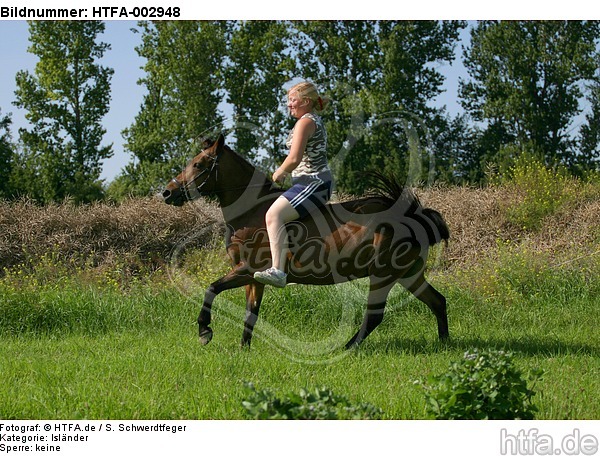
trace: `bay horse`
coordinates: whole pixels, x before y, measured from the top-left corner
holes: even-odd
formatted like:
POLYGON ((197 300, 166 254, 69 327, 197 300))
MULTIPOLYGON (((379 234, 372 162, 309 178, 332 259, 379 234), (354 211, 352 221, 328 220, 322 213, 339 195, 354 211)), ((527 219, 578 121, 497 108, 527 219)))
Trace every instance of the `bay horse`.
MULTIPOLYGON (((381 323, 388 295, 394 284, 399 283, 430 308, 436 318, 439 339, 446 339, 449 334, 445 297, 431 286, 423 276, 430 245, 449 240, 449 229, 439 211, 422 207, 416 195, 382 173, 374 173, 376 194, 345 202, 328 204, 305 218, 286 225, 288 234, 287 263, 288 283, 320 285, 330 285, 367 277, 370 281, 366 311, 362 325, 344 347, 348 348, 358 345, 381 323)), ((224 138, 221 134, 215 142, 206 141, 201 152, 193 158, 182 172, 168 183, 162 195, 167 204, 178 206, 201 196, 217 197, 226 225, 225 244, 233 268, 229 273, 212 283, 205 292, 204 300, 198 319, 200 342, 205 345, 211 341, 214 331, 210 328, 212 303, 217 295, 225 290, 246 286, 246 311, 241 346, 250 346, 265 287, 253 278, 254 272, 270 267, 271 259, 265 221, 266 211, 283 191, 261 172, 224 143, 224 138)))

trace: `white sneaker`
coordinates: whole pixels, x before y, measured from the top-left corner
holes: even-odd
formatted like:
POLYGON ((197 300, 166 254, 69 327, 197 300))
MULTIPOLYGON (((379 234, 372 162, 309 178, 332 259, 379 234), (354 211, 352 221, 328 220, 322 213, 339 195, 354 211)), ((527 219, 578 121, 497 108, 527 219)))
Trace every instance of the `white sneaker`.
POLYGON ((254 279, 259 282, 266 285, 271 285, 280 288, 286 287, 286 282, 287 274, 275 268, 270 268, 264 271, 255 272, 254 279))

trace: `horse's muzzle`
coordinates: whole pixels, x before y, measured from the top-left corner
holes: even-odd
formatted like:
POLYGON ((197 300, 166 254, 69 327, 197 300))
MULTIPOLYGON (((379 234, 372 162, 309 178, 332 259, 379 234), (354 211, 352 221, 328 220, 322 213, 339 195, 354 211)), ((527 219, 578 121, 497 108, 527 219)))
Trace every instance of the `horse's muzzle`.
POLYGON ((167 188, 163 191, 162 195, 165 203, 176 206, 181 206, 184 204, 184 200, 179 189, 171 190, 167 188))

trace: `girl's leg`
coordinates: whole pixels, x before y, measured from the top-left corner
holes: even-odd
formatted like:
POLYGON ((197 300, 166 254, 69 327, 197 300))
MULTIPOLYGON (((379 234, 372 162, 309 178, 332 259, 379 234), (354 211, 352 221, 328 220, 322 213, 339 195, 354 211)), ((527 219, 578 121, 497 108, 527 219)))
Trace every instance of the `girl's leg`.
POLYGON ((286 223, 296 220, 300 217, 296 210, 285 197, 279 197, 273 204, 267 212, 265 217, 267 230, 269 238, 272 260, 272 267, 284 272, 287 253, 287 233, 285 227, 286 223))

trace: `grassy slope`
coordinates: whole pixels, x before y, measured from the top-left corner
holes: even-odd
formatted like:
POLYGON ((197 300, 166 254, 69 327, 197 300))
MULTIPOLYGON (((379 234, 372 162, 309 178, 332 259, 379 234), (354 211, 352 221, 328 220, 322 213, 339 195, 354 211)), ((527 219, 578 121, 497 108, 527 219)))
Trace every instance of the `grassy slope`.
MULTIPOLYGON (((62 321, 71 323, 72 329, 53 329, 48 333, 30 333, 3 337, 3 355, 0 361, 0 413, 3 418, 242 418, 243 381, 285 392, 323 385, 354 400, 374 403, 385 411, 388 418, 423 418, 424 410, 423 394, 413 381, 444 370, 450 361, 459 359, 465 350, 473 348, 502 348, 517 351, 519 366, 526 370, 535 366, 547 371, 537 390, 542 393, 535 399, 540 407, 540 418, 557 419, 567 418, 598 419, 600 409, 591 399, 600 393, 597 381, 600 365, 598 354, 599 342, 595 324, 600 316, 598 299, 567 290, 574 284, 567 280, 560 288, 564 294, 558 299, 540 297, 510 305, 497 301, 486 302, 456 289, 440 286, 451 300, 452 341, 445 346, 436 342, 433 319, 426 310, 399 291, 393 298, 385 322, 359 350, 349 353, 334 347, 355 329, 349 322, 336 320, 339 310, 310 305, 333 298, 327 289, 286 290, 269 293, 251 351, 238 349, 243 309, 227 302, 242 302, 243 294, 231 291, 220 299, 221 308, 214 317, 215 339, 206 348, 198 345, 193 320, 196 311, 188 300, 174 292, 149 299, 144 293, 130 295, 114 306, 118 296, 105 293, 96 297, 70 290, 60 306, 74 307, 86 300, 95 305, 106 305, 121 313, 124 319, 114 323, 116 330, 98 330, 93 321, 83 322, 75 315, 62 321), (289 305, 286 293, 301 293, 295 297, 304 308, 304 316, 289 305), (143 315, 148 306, 153 308, 152 319, 143 315), (307 317, 313 309, 315 317, 307 317)), ((358 292, 347 305, 359 309, 358 292)), ((41 300, 56 298, 40 293, 41 300)))
POLYGON ((183 266, 135 275, 121 263, 74 266, 64 259, 69 255, 45 256, 37 261, 33 271, 30 266, 14 267, 0 280, 0 336, 4 354, 0 359, 0 418, 66 418, 116 419, 143 418, 242 419, 243 381, 282 392, 298 391, 302 387, 325 386, 356 401, 370 402, 384 409, 386 418, 407 419, 424 418, 423 391, 412 382, 443 371, 467 349, 496 347, 513 350, 523 371, 540 366, 546 373, 536 388, 540 419, 599 419, 600 407, 594 399, 600 395, 600 337, 596 329, 600 316, 600 273, 597 199, 589 199, 547 217, 541 230, 524 231, 503 219, 502 208, 507 194, 452 188, 427 192, 421 199, 445 214, 453 231, 453 240, 443 258, 432 262, 429 279, 448 298, 452 340, 444 345, 437 343, 434 319, 427 309, 398 288, 393 291, 384 322, 359 350, 346 352, 338 348, 350 337, 362 318, 367 286, 363 281, 335 287, 296 287, 267 291, 252 350, 240 350, 244 297, 242 289, 224 293, 215 301, 214 341, 204 348, 197 344, 195 322, 203 287, 221 270, 222 252, 205 251, 191 256, 183 266), (468 219, 466 214, 478 200, 477 215, 468 219))

